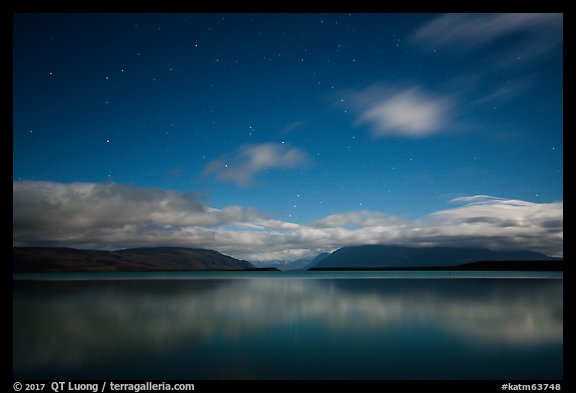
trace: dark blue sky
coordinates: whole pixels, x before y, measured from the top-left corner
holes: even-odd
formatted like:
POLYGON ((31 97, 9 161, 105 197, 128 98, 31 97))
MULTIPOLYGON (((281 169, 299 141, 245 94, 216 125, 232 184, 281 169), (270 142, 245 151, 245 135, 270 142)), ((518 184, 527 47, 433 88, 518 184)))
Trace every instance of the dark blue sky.
MULTIPOLYGON (((541 236, 527 230, 524 207, 537 215, 553 206, 556 212, 536 226, 540 229, 562 216, 563 170, 562 85, 562 15, 546 14, 14 14, 14 160, 15 208, 51 206, 37 211, 42 215, 60 215, 65 223, 60 237, 41 232, 42 225, 15 213, 15 244, 60 244, 116 248, 152 242, 134 239, 154 232, 159 243, 204 246, 258 259, 241 245, 253 249, 283 236, 282 249, 261 254, 263 259, 291 259, 357 241, 378 242, 410 241, 421 244, 445 243, 446 231, 437 231, 430 222, 453 213, 478 208, 511 208, 520 232, 528 236, 541 236), (136 223, 129 237, 127 223, 101 223, 90 214, 101 217, 102 211, 79 210, 74 200, 112 212, 110 199, 79 188, 91 186, 136 207, 144 199, 148 211, 163 210, 136 223), (75 242, 78 227, 98 232, 75 242), (210 222, 192 220, 189 203, 210 222), (307 236, 319 238, 313 245, 297 241, 307 236), (432 231, 424 240, 413 236, 420 230, 432 231), (21 195, 37 194, 37 200, 20 201, 21 195), (225 239, 246 236, 236 244, 225 239), (213 213, 223 215, 213 223, 213 213)), ((471 222, 487 223, 495 217, 484 212, 462 218, 474 243, 488 227, 469 228, 471 222)), ((539 245, 532 248, 560 255, 562 232, 556 226, 554 245, 539 245)), ((517 230, 502 233, 516 246, 517 230)), ((506 240, 493 246, 506 247, 506 240)))

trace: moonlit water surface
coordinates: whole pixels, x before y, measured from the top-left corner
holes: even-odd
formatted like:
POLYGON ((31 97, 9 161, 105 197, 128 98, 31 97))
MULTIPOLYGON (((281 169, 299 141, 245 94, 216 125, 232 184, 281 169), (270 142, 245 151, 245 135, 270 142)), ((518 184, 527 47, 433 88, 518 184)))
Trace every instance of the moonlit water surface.
POLYGON ((217 379, 562 379, 563 308, 562 278, 451 278, 432 274, 430 279, 403 272, 388 280, 383 273, 264 273, 234 273, 141 275, 142 280, 127 279, 122 274, 94 281, 61 275, 52 280, 14 280, 13 345, 14 378, 217 379))

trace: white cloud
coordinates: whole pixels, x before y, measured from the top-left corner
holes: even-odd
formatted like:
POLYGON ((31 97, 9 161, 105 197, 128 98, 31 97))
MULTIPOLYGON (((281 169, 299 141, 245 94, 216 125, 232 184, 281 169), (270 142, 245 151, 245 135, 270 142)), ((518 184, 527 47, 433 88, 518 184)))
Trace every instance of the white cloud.
POLYGON ((153 224, 157 225, 214 227, 226 224, 265 219, 264 215, 254 210, 236 206, 232 206, 221 209, 206 208, 196 194, 185 194, 170 190, 137 187, 115 183, 75 183, 67 184, 52 182, 44 182, 23 181, 13 183, 13 222, 15 230, 83 230, 94 228, 124 228, 130 225, 153 224))
POLYGON ((261 172, 271 169, 294 168, 304 166, 310 161, 306 152, 298 148, 283 144, 273 143, 246 145, 241 147, 235 152, 230 154, 226 154, 215 160, 210 162, 204 169, 204 174, 213 174, 218 180, 226 182, 231 182, 243 187, 246 187, 252 184, 254 176, 261 172))
MULTIPOLYGON (((453 97, 461 97, 462 106, 469 106, 474 110, 477 105, 505 105, 512 100, 525 94, 538 84, 542 70, 539 66, 543 62, 561 55, 563 39, 563 15, 558 13, 476 13, 472 14, 450 13, 432 18, 411 33, 407 39, 430 54, 432 50, 446 61, 465 61, 461 72, 465 77, 452 75, 447 83, 452 85, 453 97), (474 87, 469 86, 470 79, 475 79, 474 87), (500 82, 502 75, 506 75, 506 82, 500 82)), ((468 113, 460 113, 460 118, 468 113)))
POLYGON ((464 203, 463 206, 444 210, 433 213, 417 224, 423 225, 409 237, 412 241, 425 243, 429 242, 433 244, 455 242, 465 246, 475 246, 496 249, 505 249, 524 248, 544 253, 548 255, 561 256, 563 252, 563 202, 547 203, 538 203, 479 195, 477 196, 463 197, 452 200, 453 203, 464 203))
POLYGON ((517 77, 509 79, 504 83, 496 87, 491 91, 486 94, 480 96, 472 101, 472 105, 479 105, 487 103, 495 103, 502 104, 524 94, 529 91, 534 82, 529 77, 517 77))
POLYGON ((467 14, 452 13, 439 16, 418 29, 412 34, 411 39, 435 47, 454 45, 469 47, 480 45, 510 35, 520 33, 537 33, 544 34, 551 31, 556 31, 562 28, 562 14, 546 13, 514 13, 492 14, 467 14))
POLYGON ((371 128, 373 136, 378 137, 390 136, 423 137, 442 132, 449 118, 451 109, 454 101, 448 96, 431 94, 418 87, 413 87, 402 89, 388 89, 381 86, 374 86, 363 91, 352 94, 350 99, 357 114, 357 124, 368 124, 371 128))
POLYGON ((307 121, 303 120, 301 120, 292 123, 285 127, 280 133, 282 134, 286 134, 298 129, 302 127, 307 124, 307 121))
POLYGON ((420 84, 381 83, 360 91, 349 93, 345 100, 340 97, 339 102, 351 103, 351 108, 356 116, 356 124, 369 126, 373 136, 377 138, 392 136, 419 138, 446 132, 455 127, 455 120, 467 115, 461 112, 462 106, 488 104, 503 104, 529 91, 536 82, 537 65, 546 60, 563 44, 563 14, 541 13, 467 14, 449 13, 433 18, 410 34, 409 41, 428 50, 440 50, 444 58, 448 52, 468 57, 467 67, 463 67, 461 75, 455 74, 432 90, 425 88, 420 84), (510 76, 505 83, 498 82, 504 68, 510 76), (476 56, 476 61, 470 56, 476 56), (511 73, 510 67, 515 67, 511 73))
POLYGON ((357 211, 333 214, 316 221, 310 223, 307 225, 316 228, 347 227, 370 227, 392 225, 399 222, 398 218, 380 212, 376 212, 365 210, 357 211))
POLYGON ((547 54, 562 43, 563 14, 545 13, 514 13, 492 14, 464 14, 453 13, 441 15, 422 26, 413 33, 410 38, 414 42, 432 48, 450 48, 462 51, 479 48, 490 43, 510 39, 505 46, 494 48, 496 57, 492 63, 497 66, 505 66, 513 64, 518 60, 529 60, 545 59, 547 54))
POLYGON ((332 251, 343 246, 362 244, 402 244, 416 246, 470 246, 497 249, 528 249, 556 256, 563 256, 563 202, 539 203, 478 195, 458 198, 451 201, 459 206, 435 212, 419 219, 405 220, 382 212, 364 211, 337 213, 306 224, 298 224, 271 218, 261 212, 239 206, 230 206, 218 209, 204 205, 195 194, 183 194, 179 192, 109 183, 62 183, 26 181, 13 183, 13 241, 14 245, 59 246, 118 249, 129 247, 161 246, 182 246, 214 249, 237 258, 255 261, 290 260, 312 257, 323 251, 332 251))

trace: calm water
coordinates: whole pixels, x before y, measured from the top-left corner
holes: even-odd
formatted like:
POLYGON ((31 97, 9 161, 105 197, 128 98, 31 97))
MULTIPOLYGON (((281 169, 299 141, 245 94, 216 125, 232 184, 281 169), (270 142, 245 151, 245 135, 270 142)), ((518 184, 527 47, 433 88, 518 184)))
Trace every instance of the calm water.
POLYGON ((177 379, 562 379, 563 303, 561 274, 524 273, 501 274, 481 273, 409 272, 259 273, 74 274, 29 276, 36 280, 14 280, 13 305, 13 373, 15 378, 177 379))

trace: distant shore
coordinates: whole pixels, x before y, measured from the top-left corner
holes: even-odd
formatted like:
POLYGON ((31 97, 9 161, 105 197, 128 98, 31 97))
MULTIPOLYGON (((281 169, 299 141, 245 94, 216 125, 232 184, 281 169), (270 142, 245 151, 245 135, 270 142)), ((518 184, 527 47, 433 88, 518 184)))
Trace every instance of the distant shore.
POLYGON ((564 271, 564 261, 479 261, 455 266, 438 266, 416 267, 321 267, 308 269, 308 271, 564 271))

